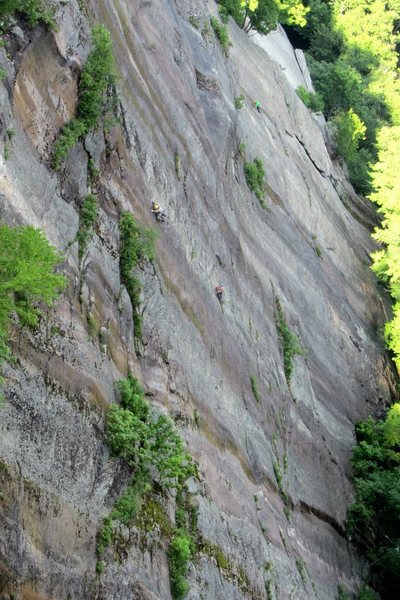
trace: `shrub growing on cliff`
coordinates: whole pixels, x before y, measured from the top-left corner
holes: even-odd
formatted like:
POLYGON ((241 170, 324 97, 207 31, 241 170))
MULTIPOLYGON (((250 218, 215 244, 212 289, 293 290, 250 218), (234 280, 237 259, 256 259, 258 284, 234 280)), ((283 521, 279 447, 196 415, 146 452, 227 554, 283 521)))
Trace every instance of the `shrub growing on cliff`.
POLYGON ((228 32, 227 27, 218 21, 218 19, 212 16, 210 20, 211 25, 220 44, 224 52, 225 56, 228 56, 229 51, 229 47, 232 45, 230 41, 228 32))
POLYGON ((258 404, 259 403, 261 399, 260 394, 258 388, 257 381, 255 376, 250 376, 251 387, 252 389, 253 395, 258 404))
POLYGON ((276 300, 276 323, 278 334, 280 339, 284 362, 284 372, 289 386, 293 368, 293 359, 296 354, 302 355, 305 354, 305 350, 301 347, 299 339, 295 333, 291 331, 287 324, 285 315, 278 297, 276 300))
POLYGON ((103 24, 92 29, 92 38, 93 48, 89 54, 87 61, 80 76, 77 115, 74 119, 63 128, 54 146, 52 165, 55 169, 59 168, 62 160, 66 158, 78 139, 86 135, 97 126, 100 120, 109 109, 110 103, 107 93, 115 87, 113 71, 113 60, 111 36, 103 24))
POLYGON ((78 255, 80 261, 82 259, 92 235, 93 228, 97 214, 97 199, 93 194, 89 194, 83 202, 80 212, 79 230, 77 234, 78 246, 78 255))
POLYGON ((137 339, 141 339, 142 323, 141 315, 139 311, 141 286, 140 281, 133 275, 133 269, 143 262, 154 260, 155 256, 154 244, 156 237, 156 233, 153 229, 141 227, 136 221, 132 214, 128 212, 124 212, 121 216, 119 227, 120 233, 120 265, 121 281, 125 286, 130 297, 133 309, 134 328, 135 328, 134 334, 137 339))
POLYGON ((51 6, 49 2, 45 0, 0 0, 0 16, 3 17, 11 16, 15 13, 19 13, 25 17, 30 25, 33 26, 40 22, 47 24, 51 28, 55 28, 54 16, 55 10, 53 6, 51 6))
POLYGON ((260 203, 263 208, 267 208, 264 201, 264 184, 265 172, 264 167, 262 162, 260 158, 255 158, 253 162, 244 162, 244 171, 246 182, 249 188, 254 192, 260 203))
POLYGON ((171 593, 174 600, 182 600, 186 595, 189 590, 189 585, 185 579, 187 572, 189 561, 192 555, 192 542, 190 536, 184 531, 180 531, 178 530, 176 535, 169 546, 168 555, 170 579, 171 593))
POLYGON ((245 97, 242 93, 240 96, 234 98, 234 105, 236 109, 240 109, 243 108, 245 101, 245 97))
POLYGON ((324 103, 321 95, 317 93, 309 92, 304 86, 300 86, 296 89, 296 93, 305 105, 309 109, 314 112, 322 112, 324 107, 324 103))
POLYGON ((355 500, 348 510, 347 519, 348 534, 364 553, 370 563, 374 586, 386 600, 396 597, 400 584, 400 416, 399 404, 394 404, 385 420, 376 421, 371 417, 356 425, 357 444, 354 448, 352 462, 356 495, 355 500))
POLYGON ((185 450, 183 440, 168 417, 158 414, 145 399, 143 391, 138 381, 130 375, 117 383, 121 398, 121 405, 112 404, 106 416, 106 439, 113 455, 122 459, 133 470, 133 477, 127 489, 114 506, 109 516, 104 521, 97 538, 97 553, 99 558, 103 555, 105 548, 112 541, 113 521, 118 521, 128 525, 140 508, 143 495, 151 490, 155 484, 162 489, 180 488, 189 476, 195 473, 194 466, 191 458, 185 450))
POLYGON ((51 246, 41 231, 30 226, 12 227, 0 224, 0 360, 10 358, 10 353, 8 345, 8 333, 12 314, 16 314, 21 325, 36 325, 40 311, 37 303, 43 303, 50 307, 65 285, 65 279, 63 275, 53 273, 55 268, 63 259, 58 252, 51 246))
POLYGON ((176 486, 178 481, 185 480, 192 471, 190 456, 185 452, 182 439, 175 430, 172 421, 164 415, 156 415, 145 399, 136 380, 130 375, 127 380, 118 383, 121 394, 121 405, 112 405, 109 410, 106 421, 107 441, 114 455, 124 459, 134 470, 135 478, 144 481, 157 481, 161 486, 170 488, 176 486))

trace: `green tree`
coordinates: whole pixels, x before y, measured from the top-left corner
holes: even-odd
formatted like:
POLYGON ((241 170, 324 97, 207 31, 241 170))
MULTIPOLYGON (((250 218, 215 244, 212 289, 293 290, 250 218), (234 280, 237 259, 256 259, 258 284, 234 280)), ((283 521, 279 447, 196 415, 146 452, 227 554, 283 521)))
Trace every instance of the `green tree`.
POLYGON ((262 34, 266 34, 275 29, 278 23, 291 24, 296 24, 301 27, 305 25, 306 21, 306 16, 309 10, 300 0, 220 0, 220 13, 225 22, 230 14, 240 27, 241 26, 247 32, 254 30, 262 34))
POLYGON ((386 443, 391 447, 400 447, 400 403, 395 403, 390 409, 385 421, 384 428, 384 435, 386 443))
POLYGON ((309 65, 313 83, 316 91, 320 93, 324 99, 325 109, 324 113, 328 118, 340 111, 346 111, 357 106, 363 93, 362 83, 362 79, 360 75, 354 68, 349 66, 344 62, 329 63, 323 61, 319 62, 309 58, 309 65))
POLYGON ((246 10, 246 16, 249 20, 243 24, 246 32, 254 30, 261 34, 265 35, 276 28, 277 24, 278 24, 281 13, 278 3, 274 0, 260 0, 259 4, 256 10, 252 11, 246 10))
POLYGON ((219 4, 219 13, 222 21, 225 23, 228 21, 228 17, 231 16, 236 22, 240 26, 242 25, 245 13, 242 4, 240 0, 222 0, 219 4))
POLYGON ((143 393, 137 381, 130 375, 126 380, 122 380, 118 385, 121 395, 121 406, 115 405, 111 406, 107 415, 107 441, 114 455, 124 459, 134 470, 136 477, 150 481, 152 477, 165 487, 176 487, 180 482, 185 480, 193 471, 191 459, 184 449, 183 440, 175 430, 172 421, 164 415, 156 415, 144 398, 143 393))
POLYGON ((356 495, 355 500, 348 510, 347 521, 348 532, 353 540, 365 554, 370 563, 374 586, 382 595, 385 600, 394 599, 400 583, 400 456, 398 443, 399 439, 399 405, 394 405, 385 420, 376 421, 370 417, 356 426, 357 444, 354 448, 352 462, 356 495))
POLYGON ((321 95, 317 93, 309 92, 304 86, 300 86, 296 89, 296 93, 303 102, 311 111, 316 112, 322 112, 324 108, 324 103, 321 95))
POLYGON ((378 211, 382 213, 384 217, 381 223, 381 227, 375 229, 373 237, 383 245, 382 249, 372 254, 373 264, 372 268, 381 280, 389 286, 390 292, 394 300, 393 313, 393 319, 385 325, 385 337, 388 347, 393 353, 398 368, 400 368, 400 249, 398 241, 400 237, 400 181, 398 175, 400 168, 400 126, 382 128, 378 135, 377 141, 379 150, 378 161, 372 169, 372 182, 374 191, 369 198, 378 205, 378 211))
MULTIPOLYGON (((177 501, 182 494, 187 478, 195 474, 195 468, 191 458, 184 448, 184 442, 177 432, 171 419, 155 411, 146 400, 142 388, 137 380, 130 375, 117 383, 121 396, 121 405, 112 404, 106 415, 106 432, 107 442, 113 455, 123 459, 133 472, 133 477, 126 490, 116 503, 109 516, 105 519, 97 537, 97 555, 100 559, 113 537, 113 521, 119 521, 128 526, 141 507, 143 495, 154 490, 155 485, 164 492, 168 489, 175 488, 177 501)), ((180 570, 183 588, 185 571, 180 570)), ((175 546, 181 546, 176 541, 175 546)), ((99 562, 98 569, 102 569, 99 562)), ((178 555, 180 550, 176 548, 178 555)))
POLYGON ((65 286, 66 281, 63 275, 54 273, 54 268, 63 261, 61 255, 50 245, 42 232, 30 226, 12 227, 5 225, 0 225, 0 360, 9 358, 8 335, 12 314, 16 314, 21 325, 36 325, 40 314, 39 303, 51 306, 65 286))
POLYGON ((46 0, 0 0, 0 16, 7 17, 15 13, 19 13, 25 17, 30 25, 33 26, 40 22, 47 24, 51 28, 55 28, 54 15, 54 7, 46 0))
POLYGON ((348 161, 353 158, 356 154, 360 140, 365 138, 366 127, 357 114, 350 108, 346 113, 342 112, 337 114, 332 120, 335 130, 335 135, 338 152, 344 159, 348 161))

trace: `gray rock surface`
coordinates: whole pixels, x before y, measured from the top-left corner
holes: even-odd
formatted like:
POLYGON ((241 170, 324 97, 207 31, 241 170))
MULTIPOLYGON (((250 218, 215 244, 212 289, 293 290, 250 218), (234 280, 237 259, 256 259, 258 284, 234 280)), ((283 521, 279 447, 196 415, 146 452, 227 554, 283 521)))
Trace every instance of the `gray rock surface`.
POLYGON ((6 366, 5 404, 0 413, 0 592, 38 599, 170 600, 165 540, 158 531, 145 535, 134 528, 121 533, 125 550, 118 556, 109 551, 103 575, 96 575, 95 536, 99 525, 126 484, 129 474, 109 453, 104 439, 104 410, 116 397, 115 382, 131 370, 141 381, 154 407, 179 417, 178 426, 199 466, 198 500, 200 535, 221 547, 232 567, 224 572, 210 554, 202 551, 189 569, 190 599, 335 599, 338 582, 354 591, 364 570, 344 535, 345 510, 352 497, 349 460, 355 421, 388 404, 394 389, 394 374, 377 335, 390 310, 369 269, 373 213, 364 200, 357 198, 327 151, 322 130, 298 98, 279 65, 232 23, 228 25, 233 46, 226 59, 207 23, 215 2, 103 0, 85 2, 85 15, 73 0, 59 6, 59 31, 53 35, 40 28, 27 42, 18 63, 6 62, 7 79, 0 86, 2 141, 8 128, 15 128, 10 158, 0 165, 0 218, 10 225, 29 223, 42 228, 52 243, 64 252, 68 291, 34 331, 12 329, 12 348, 18 362, 6 366), (105 133, 99 130, 77 145, 58 173, 51 170, 49 160, 56 131, 75 110, 78 71, 89 51, 90 18, 103 22, 112 34, 122 102, 122 123, 105 133), (134 350, 131 302, 119 278, 118 217, 122 210, 131 210, 142 224, 158 228, 156 263, 139 272, 143 287, 143 346, 138 357, 134 350), (87 192, 87 161, 90 156, 100 171, 96 187, 100 213, 94 235, 81 266, 77 254, 78 206, 87 192), (290 389, 286 381, 275 319, 275 298, 280 300, 290 328, 299 335, 305 354, 296 357, 290 389), (247 161, 259 156, 266 167, 266 210, 245 184, 239 144, 244 142, 247 161), (169 215, 169 224, 153 222, 149 199, 157 197, 169 215), (222 308, 215 297, 214 286, 222 279, 226 290, 222 308), (268 98, 261 116, 250 106, 253 97, 268 98), (254 400, 249 377, 256 377, 261 400, 254 400), (244 93, 245 107, 235 111, 233 100, 244 93), (245 571, 250 585, 240 584, 239 567, 245 571), (199 31, 188 23, 190 15, 200 19, 199 31), (89 335, 88 313, 95 320, 94 335, 89 335), (276 479, 277 467, 282 474, 281 491, 276 479))

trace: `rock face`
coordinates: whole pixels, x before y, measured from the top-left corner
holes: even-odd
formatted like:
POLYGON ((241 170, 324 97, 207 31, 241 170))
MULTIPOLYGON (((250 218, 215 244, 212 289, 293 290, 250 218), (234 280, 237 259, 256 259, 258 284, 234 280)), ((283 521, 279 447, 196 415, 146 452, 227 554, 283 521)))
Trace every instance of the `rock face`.
POLYGON ((7 78, 0 86, 2 140, 11 127, 16 133, 9 145, 10 157, 0 163, 0 217, 10 225, 28 223, 43 228, 51 243, 64 252, 68 289, 54 310, 47 312, 36 331, 14 329, 11 344, 17 362, 5 366, 5 403, 0 413, 0 592, 5 598, 42 599, 170 600, 166 544, 160 532, 125 531, 125 552, 108 556, 103 574, 96 575, 95 537, 99 525, 126 484, 128 476, 123 465, 110 457, 104 435, 104 409, 117 398, 115 382, 131 371, 140 379, 153 406, 173 415, 193 457, 198 461, 201 480, 192 484, 199 508, 199 531, 204 538, 219 546, 235 567, 229 572, 205 551, 198 554, 189 571, 190 599, 335 599, 338 582, 353 590, 358 586, 364 567, 344 537, 345 510, 352 496, 349 461, 355 422, 390 402, 394 376, 377 334, 390 308, 369 271, 373 214, 366 202, 356 196, 325 147, 324 131, 298 98, 279 65, 232 23, 229 27, 232 46, 226 58, 209 26, 209 14, 216 14, 216 3, 197 0, 104 0, 81 2, 60 2, 57 32, 15 30, 8 39, 11 59, 0 49, 7 78), (90 48, 90 23, 102 21, 112 34, 121 100, 121 124, 93 134, 76 146, 57 174, 50 167, 51 148, 59 127, 74 114, 78 75, 90 48), (135 354, 131 304, 119 276, 118 216, 122 210, 131 210, 140 222, 159 231, 156 262, 139 272, 143 285, 143 345, 135 354), (100 171, 95 185, 100 215, 87 253, 79 265, 76 237, 80 204, 88 191, 88 158, 100 171), (276 320, 276 300, 283 308, 289 328, 298 335, 305 353, 295 356, 290 388, 286 380, 276 320), (243 153, 248 161, 260 156, 266 170, 266 209, 262 208, 244 180, 243 153), (168 214, 168 224, 154 223, 149 208, 151 198, 157 198, 168 214), (222 307, 213 292, 221 279, 226 289, 222 307), (253 97, 260 98, 264 110, 260 115, 250 106, 253 97), (244 108, 235 110, 234 98, 244 94, 244 108), (260 401, 253 395, 250 377, 256 380, 260 401), (246 575, 246 586, 237 574, 239 566, 246 575), (199 30, 188 19, 196 16, 199 30))

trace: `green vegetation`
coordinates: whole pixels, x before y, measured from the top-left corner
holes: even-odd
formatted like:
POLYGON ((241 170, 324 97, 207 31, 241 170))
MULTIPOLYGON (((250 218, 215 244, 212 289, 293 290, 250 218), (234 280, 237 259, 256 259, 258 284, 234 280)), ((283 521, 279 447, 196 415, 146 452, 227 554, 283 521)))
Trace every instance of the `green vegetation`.
POLYGON ((379 162, 373 167, 372 179, 375 190, 370 199, 378 204, 378 211, 382 213, 384 217, 380 228, 376 229, 373 236, 376 240, 384 245, 383 249, 372 254, 373 262, 373 269, 377 275, 379 280, 388 286, 394 301, 393 312, 393 319, 386 324, 384 333, 386 342, 389 348, 393 353, 397 367, 400 371, 400 263, 399 246, 400 226, 399 215, 400 181, 398 176, 400 169, 399 159, 400 153, 400 126, 383 128, 378 134, 379 162))
POLYGON ((200 20, 194 16, 192 15, 190 15, 188 20, 191 25, 197 29, 201 28, 200 27, 200 20))
POLYGON ((302 4, 301 0, 219 0, 219 14, 225 23, 231 15, 238 25, 247 32, 254 30, 264 35, 275 29, 278 23, 287 24, 297 24, 302 28, 306 23, 306 16, 309 9, 302 4))
POLYGON ((297 559, 299 560, 296 560, 296 567, 300 576, 301 580, 302 580, 303 584, 305 584, 307 579, 307 573, 306 568, 304 563, 301 559, 297 559))
POLYGON ((173 421, 161 414, 156 419, 156 414, 144 398, 143 391, 137 380, 128 375, 128 379, 118 381, 118 388, 121 394, 121 405, 112 405, 107 414, 106 426, 107 442, 114 456, 122 458, 134 471, 136 480, 145 481, 156 481, 160 486, 169 488, 176 487, 179 481, 184 481, 193 471, 192 461, 189 456, 184 450, 182 438, 174 431, 173 421))
MULTIPOLYGON (((273 462, 273 467, 274 473, 280 494, 285 504, 287 504, 289 499, 286 491, 284 488, 283 482, 283 478, 280 466, 277 462, 273 462)), ((285 514, 287 516, 286 511, 285 514)))
POLYGON ((357 191, 364 194, 371 193, 370 165, 377 161, 380 145, 376 136, 383 125, 392 127, 400 124, 400 89, 398 75, 398 59, 399 37, 397 0, 390 0, 385 3, 380 0, 351 0, 345 4, 340 0, 329 2, 322 0, 307 0, 310 11, 307 17, 307 25, 301 29, 295 26, 296 34, 302 38, 314 86, 323 99, 325 116, 334 122, 334 129, 338 137, 338 151, 347 163, 350 179, 357 191))
POLYGON ((107 442, 113 455, 122 459, 133 471, 132 480, 125 491, 115 504, 109 516, 103 521, 103 525, 97 536, 97 555, 100 560, 107 546, 114 540, 114 521, 129 525, 140 512, 145 494, 151 493, 155 486, 162 490, 175 488, 179 491, 188 477, 195 472, 192 460, 185 450, 183 440, 175 430, 173 423, 168 417, 156 413, 145 399, 142 388, 137 380, 129 375, 127 379, 119 381, 117 385, 121 395, 121 405, 112 404, 106 416, 106 430, 107 442))
POLYGON ((257 384, 256 377, 254 376, 250 376, 251 387, 252 389, 253 395, 258 404, 261 400, 257 384))
POLYGON ((97 215, 97 199, 93 194, 89 194, 83 202, 80 212, 79 229, 77 234, 78 246, 78 256, 80 261, 81 261, 87 248, 87 246, 92 236, 93 228, 97 215))
POLYGON ((276 300, 276 322, 278 334, 280 339, 284 362, 284 371, 288 385, 290 386, 290 381, 293 369, 293 359, 296 354, 303 355, 305 354, 305 350, 301 346, 298 336, 290 330, 287 324, 285 315, 278 297, 276 300))
POLYGON ((6 144, 5 143, 3 152, 4 160, 7 161, 9 159, 11 154, 9 146, 6 144))
POLYGON ((55 9, 48 0, 0 0, 0 16, 1 18, 13 16, 15 14, 19 14, 25 18, 30 26, 34 26, 41 22, 45 23, 47 25, 52 29, 56 28, 54 19, 55 9))
POLYGON ((313 112, 322 112, 324 108, 324 102, 322 96, 318 93, 309 92, 304 86, 300 86, 296 89, 296 93, 308 109, 309 108, 313 112))
POLYGON ((370 563, 372 578, 371 582, 385 600, 396 597, 400 584, 400 456, 400 404, 393 404, 385 420, 375 420, 371 417, 356 426, 357 445, 353 449, 352 463, 354 474, 354 484, 356 492, 355 500, 348 510, 347 519, 347 529, 350 537, 364 554, 370 563))
POLYGON ((265 172, 263 164, 260 158, 256 158, 251 162, 244 162, 244 171, 246 182, 248 186, 255 194, 259 201, 262 208, 267 208, 264 199, 265 195, 264 188, 264 184, 265 172))
POLYGON ((139 266, 146 261, 153 261, 155 257, 154 243, 156 238, 156 232, 150 228, 144 228, 139 225, 131 213, 127 212, 123 212, 119 223, 120 237, 120 267, 121 281, 125 285, 131 300, 133 310, 134 330, 135 339, 140 339, 142 332, 142 317, 139 309, 140 303, 141 283, 132 273, 133 269, 139 266))
POLYGON ((1 67, 0 68, 0 81, 4 81, 2 80, 6 79, 7 75, 6 71, 1 67))
MULTIPOLYGON (((378 600, 377 594, 369 587, 364 585, 357 593, 355 600, 378 600)), ((351 600, 354 596, 349 594, 340 584, 338 590, 337 600, 351 600)))
POLYGON ((115 91, 115 78, 113 74, 113 59, 111 37, 109 33, 102 24, 92 29, 92 40, 93 48, 89 55, 80 77, 77 116, 73 119, 62 129, 54 147, 52 164, 55 169, 59 168, 62 160, 66 158, 78 139, 86 135, 97 126, 101 118, 109 112, 113 102, 113 94, 108 94, 109 89, 115 91))
POLYGON ((169 546, 168 555, 171 593, 174 600, 180 600, 184 598, 189 590, 189 585, 185 579, 187 572, 189 560, 192 556, 193 546, 190 536, 184 531, 178 531, 169 546))
POLYGON ((234 562, 227 556, 219 545, 209 540, 199 536, 198 545, 199 551, 214 559, 223 576, 229 581, 233 581, 246 596, 250 598, 258 598, 259 596, 256 590, 252 589, 250 580, 246 572, 242 566, 234 562))
POLYGON ((243 108, 245 100, 245 96, 243 94, 239 95, 241 96, 235 97, 234 101, 234 105, 236 109, 240 109, 243 108))
POLYGON ((350 108, 347 112, 341 112, 334 116, 331 121, 335 134, 338 154, 344 158, 349 165, 356 159, 357 149, 361 140, 365 139, 365 133, 366 129, 365 125, 354 111, 350 108))
POLYGON ((37 304, 42 303, 50 307, 66 285, 64 276, 54 273, 55 267, 61 263, 62 257, 49 243, 41 231, 30 226, 12 227, 0 224, 0 361, 10 359, 11 355, 8 344, 9 336, 9 330, 13 313, 17 316, 20 325, 36 326, 40 312, 37 304))
POLYGON ((210 16, 210 22, 211 26, 224 52, 225 56, 228 56, 229 52, 229 47, 232 45, 230 41, 228 31, 226 26, 219 22, 217 18, 210 16))
POLYGON ((246 150, 246 146, 244 142, 240 142, 239 145, 239 153, 240 157, 244 159, 245 157, 246 150))
POLYGON ((88 162, 88 179, 90 184, 99 177, 99 171, 96 167, 94 162, 93 159, 89 159, 88 162))
POLYGON ((322 258, 322 253, 321 249, 318 245, 314 245, 316 246, 313 246, 313 248, 318 258, 322 258))
POLYGON ((178 152, 175 152, 174 157, 175 170, 178 181, 181 181, 182 177, 181 170, 181 161, 180 156, 178 152))

